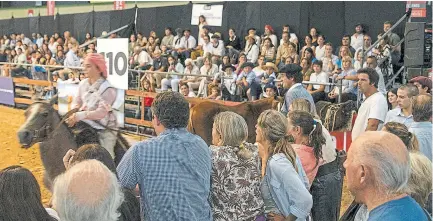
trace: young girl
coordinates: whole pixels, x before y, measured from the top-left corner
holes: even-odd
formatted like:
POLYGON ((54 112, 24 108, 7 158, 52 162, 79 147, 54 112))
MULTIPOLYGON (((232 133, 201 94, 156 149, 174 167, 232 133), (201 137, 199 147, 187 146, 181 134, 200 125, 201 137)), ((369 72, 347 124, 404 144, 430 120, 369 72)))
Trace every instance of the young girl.
MULTIPOLYGON (((143 97, 143 101, 145 110, 144 119, 147 120, 151 120, 151 112, 150 108, 154 98, 148 97, 143 97)), ((143 79, 142 84, 144 93, 145 92, 155 92, 153 86, 148 79, 143 79)), ((136 113, 136 116, 138 118, 137 116, 140 116, 140 113, 136 113)), ((140 106, 138 111, 140 111, 141 113, 140 106)))
POLYGON ((221 100, 220 91, 220 90, 218 86, 212 86, 210 90, 211 92, 211 94, 205 98, 209 99, 216 100, 221 100))

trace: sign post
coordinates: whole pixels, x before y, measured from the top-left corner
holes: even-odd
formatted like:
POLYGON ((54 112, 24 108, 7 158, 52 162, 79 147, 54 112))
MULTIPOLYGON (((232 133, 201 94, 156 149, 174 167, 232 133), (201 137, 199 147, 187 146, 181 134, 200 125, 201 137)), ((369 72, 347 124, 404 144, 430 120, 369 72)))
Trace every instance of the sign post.
POLYGON ((114 39, 98 39, 97 41, 98 49, 98 53, 102 54, 106 60, 108 75, 108 80, 110 84, 119 89, 127 90, 128 88, 128 38, 116 38, 114 39))
POLYGON ((410 8, 412 8, 411 17, 413 18, 418 17, 416 18, 421 18, 426 17, 426 1, 407 1, 406 7, 406 11, 410 8))
POLYGON ((47 1, 47 15, 50 16, 54 15, 55 13, 55 2, 56 1, 51 0, 47 1))

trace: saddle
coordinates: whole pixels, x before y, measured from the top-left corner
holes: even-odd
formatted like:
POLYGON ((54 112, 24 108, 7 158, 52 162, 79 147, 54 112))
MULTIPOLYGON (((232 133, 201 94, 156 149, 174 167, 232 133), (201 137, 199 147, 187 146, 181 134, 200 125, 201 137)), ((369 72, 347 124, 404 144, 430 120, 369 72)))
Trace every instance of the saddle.
POLYGON ((71 128, 70 129, 73 135, 78 147, 79 147, 86 144, 99 144, 99 136, 96 129, 95 129, 88 124, 84 122, 80 121, 75 126, 71 128))
POLYGON ((329 131, 350 131, 352 127, 352 120, 353 116, 356 111, 356 102, 350 100, 343 103, 335 104, 328 102, 324 101, 320 101, 316 103, 316 110, 322 122, 324 127, 329 131))

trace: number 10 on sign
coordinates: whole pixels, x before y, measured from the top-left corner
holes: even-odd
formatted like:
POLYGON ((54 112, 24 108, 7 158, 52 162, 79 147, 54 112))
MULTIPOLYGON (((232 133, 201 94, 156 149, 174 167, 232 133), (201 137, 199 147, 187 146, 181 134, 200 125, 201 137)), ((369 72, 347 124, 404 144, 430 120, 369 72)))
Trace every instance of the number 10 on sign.
POLYGON ((126 90, 128 89, 128 39, 124 38, 119 38, 115 39, 97 39, 97 47, 98 53, 102 54, 106 62, 108 75, 107 79, 113 87, 126 90))

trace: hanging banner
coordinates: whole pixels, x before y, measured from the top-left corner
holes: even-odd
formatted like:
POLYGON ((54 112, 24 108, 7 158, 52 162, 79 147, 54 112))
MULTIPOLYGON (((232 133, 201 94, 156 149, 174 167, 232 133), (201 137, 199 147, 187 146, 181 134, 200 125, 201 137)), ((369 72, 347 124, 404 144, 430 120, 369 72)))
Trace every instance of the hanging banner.
POLYGON ((199 16, 203 15, 206 19, 207 24, 210 26, 222 26, 222 19, 223 5, 215 5, 197 4, 193 4, 192 11, 191 25, 198 25, 199 23, 199 16))
POLYGON ((124 0, 119 0, 121 1, 114 1, 114 10, 121 10, 125 9, 125 7, 126 5, 124 0))
POLYGON ((13 82, 12 78, 6 77, 0 77, 0 104, 13 105, 15 105, 14 98, 14 89, 13 82))
POLYGON ((55 1, 49 1, 51 0, 47 1, 47 14, 48 16, 55 15, 55 1))
POLYGON ((415 18, 416 17, 421 18, 426 17, 426 1, 407 1, 406 7, 406 11, 410 8, 412 8, 411 17, 415 18))

